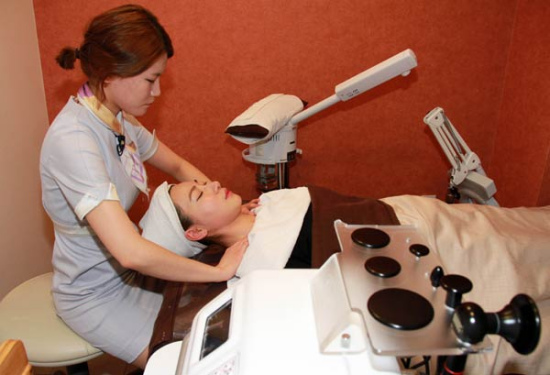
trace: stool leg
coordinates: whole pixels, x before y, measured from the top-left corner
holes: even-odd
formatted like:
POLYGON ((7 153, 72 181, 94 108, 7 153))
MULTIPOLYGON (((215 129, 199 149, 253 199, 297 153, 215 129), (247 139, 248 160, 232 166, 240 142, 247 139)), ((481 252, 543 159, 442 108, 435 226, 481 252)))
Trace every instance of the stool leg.
POLYGON ((88 363, 87 362, 83 362, 83 363, 67 366, 67 374, 70 375, 89 375, 88 363))

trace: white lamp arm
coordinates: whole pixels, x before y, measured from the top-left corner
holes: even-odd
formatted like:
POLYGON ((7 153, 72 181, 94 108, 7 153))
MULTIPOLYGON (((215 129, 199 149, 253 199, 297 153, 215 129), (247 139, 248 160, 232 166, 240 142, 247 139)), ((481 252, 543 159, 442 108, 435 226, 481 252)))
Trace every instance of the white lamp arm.
POLYGON ((458 185, 463 182, 470 171, 475 171, 481 174, 486 175, 481 167, 480 158, 470 149, 451 122, 445 114, 443 108, 436 107, 424 117, 424 122, 429 126, 452 166, 451 176, 451 180, 454 185, 458 185))

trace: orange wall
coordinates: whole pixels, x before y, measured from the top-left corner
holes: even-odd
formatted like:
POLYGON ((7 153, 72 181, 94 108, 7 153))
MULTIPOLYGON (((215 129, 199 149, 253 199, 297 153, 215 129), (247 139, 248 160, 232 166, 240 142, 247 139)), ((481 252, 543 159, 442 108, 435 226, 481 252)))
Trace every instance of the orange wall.
MULTIPOLYGON (((142 121, 149 129, 156 129, 160 139, 214 178, 248 198, 256 196, 254 179, 255 167, 241 158, 240 153, 245 147, 223 133, 231 120, 254 102, 272 93, 279 92, 294 94, 313 104, 333 94, 335 85, 407 48, 416 52, 419 64, 409 77, 396 79, 345 103, 340 103, 300 124, 298 132, 298 146, 304 153, 290 170, 290 185, 319 184, 347 193, 379 197, 402 194, 436 194, 442 198, 446 188, 449 165, 422 119, 427 112, 437 106, 443 107, 470 147, 479 154, 489 174, 494 170, 503 205, 536 205, 547 159, 548 136, 537 138, 537 131, 548 130, 548 104, 544 120, 532 115, 528 119, 537 130, 526 138, 522 132, 499 131, 499 117, 505 130, 515 124, 510 103, 516 96, 503 90, 522 90, 521 97, 529 91, 513 80, 524 73, 521 61, 529 58, 533 43, 529 38, 537 38, 536 49, 541 56, 547 51, 541 46, 549 39, 544 33, 548 19, 548 3, 544 1, 508 0, 416 1, 396 0, 285 0, 179 1, 151 0, 139 2, 155 12, 172 37, 176 52, 162 81, 163 95, 142 121), (515 189, 507 192, 504 184, 512 184, 502 169, 504 156, 508 159, 506 167, 512 166, 532 177, 529 193, 517 197, 515 189), (508 154, 506 144, 519 138, 529 146, 532 138, 545 145, 537 145, 537 152, 528 155, 508 154), (533 156, 537 158, 535 176, 522 159, 533 156), (515 39, 515 28, 521 34, 515 39), (512 66, 507 68, 509 55, 512 66), (532 16, 539 22, 530 22, 532 16)), ((85 23, 95 14, 123 2, 110 0, 83 1, 34 0, 49 116, 51 120, 83 80, 81 73, 64 71, 54 63, 55 54, 65 45, 74 46, 80 44, 85 23)), ((537 88, 549 87, 548 76, 533 73, 533 79, 542 79, 537 88)), ((166 178, 150 170, 152 186, 166 178)), ((532 93, 530 100, 549 101, 532 93)))
POLYGON ((495 145, 495 157, 490 169, 491 174, 498 182, 500 200, 511 206, 524 205, 550 205, 550 34, 548 26, 550 21, 550 2, 545 0, 518 2, 517 14, 513 40, 511 45, 506 74, 504 95, 495 145))

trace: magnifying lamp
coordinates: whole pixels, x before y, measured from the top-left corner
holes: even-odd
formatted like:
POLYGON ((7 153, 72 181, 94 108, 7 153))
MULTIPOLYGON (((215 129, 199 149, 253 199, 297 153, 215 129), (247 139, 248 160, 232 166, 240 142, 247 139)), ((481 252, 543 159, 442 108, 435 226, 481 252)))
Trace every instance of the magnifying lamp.
POLYGON ((417 60, 413 51, 408 49, 337 85, 333 95, 310 107, 293 115, 291 119, 267 139, 259 139, 253 142, 248 141, 249 147, 242 152, 244 160, 257 164, 258 168, 256 175, 259 191, 267 191, 289 187, 288 180, 288 162, 294 160, 297 154, 302 152, 296 148, 296 132, 298 123, 327 108, 341 101, 347 101, 373 88, 398 76, 407 76, 413 68, 417 67, 417 60))

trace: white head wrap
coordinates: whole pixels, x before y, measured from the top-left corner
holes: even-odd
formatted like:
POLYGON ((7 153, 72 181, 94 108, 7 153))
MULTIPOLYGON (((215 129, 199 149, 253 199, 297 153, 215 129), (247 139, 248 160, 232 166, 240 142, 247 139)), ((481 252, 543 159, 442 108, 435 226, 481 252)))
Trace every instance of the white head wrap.
POLYGON ((142 236, 147 239, 181 256, 190 257, 194 256, 201 252, 207 246, 198 242, 188 240, 185 236, 183 228, 169 194, 169 185, 165 181, 156 190, 151 200, 149 208, 141 220, 139 224, 142 229, 142 236))

